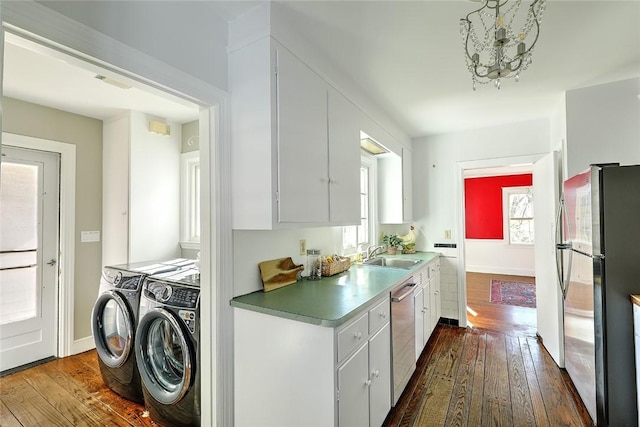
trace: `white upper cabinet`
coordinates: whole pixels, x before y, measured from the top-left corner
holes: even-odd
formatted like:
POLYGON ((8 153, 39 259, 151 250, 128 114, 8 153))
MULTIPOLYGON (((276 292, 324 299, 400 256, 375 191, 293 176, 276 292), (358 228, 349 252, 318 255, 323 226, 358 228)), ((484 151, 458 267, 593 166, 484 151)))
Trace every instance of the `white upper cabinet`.
POLYGON ((230 86, 231 96, 233 227, 237 229, 275 229, 302 226, 355 224, 359 222, 359 133, 356 108, 317 74, 285 48, 271 38, 266 38, 230 53, 230 86))
POLYGON ((378 159, 378 171, 379 221, 383 224, 401 224, 413 221, 412 184, 412 162, 411 151, 402 147, 402 156, 392 153, 386 154, 378 159))
POLYGON ((359 145, 360 131, 358 124, 358 112, 353 104, 341 94, 330 87, 328 94, 329 163, 330 191, 329 205, 330 209, 330 221, 337 225, 360 224, 360 158, 361 154, 359 145))

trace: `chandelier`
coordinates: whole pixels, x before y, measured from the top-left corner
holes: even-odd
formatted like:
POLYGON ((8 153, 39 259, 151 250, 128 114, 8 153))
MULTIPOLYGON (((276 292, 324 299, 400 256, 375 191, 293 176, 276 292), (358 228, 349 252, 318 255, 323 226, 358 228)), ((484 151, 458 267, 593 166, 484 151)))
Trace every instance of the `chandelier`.
POLYGON ((514 77, 518 82, 520 72, 526 70, 531 63, 532 52, 538 39, 543 12, 546 4, 546 0, 535 0, 529 5, 527 15, 519 14, 523 0, 481 0, 484 5, 460 20, 460 30, 464 46, 464 54, 467 67, 472 76, 473 90, 476 90, 476 83, 485 84, 493 81, 496 88, 500 89, 501 79, 514 77))

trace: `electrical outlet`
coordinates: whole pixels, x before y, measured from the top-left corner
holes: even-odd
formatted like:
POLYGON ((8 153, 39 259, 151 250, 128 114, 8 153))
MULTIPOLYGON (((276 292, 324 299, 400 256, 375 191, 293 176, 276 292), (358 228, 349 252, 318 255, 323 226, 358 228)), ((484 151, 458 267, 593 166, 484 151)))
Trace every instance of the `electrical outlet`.
POLYGON ((302 239, 299 242, 299 254, 302 255, 306 255, 306 240, 302 239))
POLYGON ((449 229, 445 230, 444 233, 445 239, 451 239, 451 230, 449 229))

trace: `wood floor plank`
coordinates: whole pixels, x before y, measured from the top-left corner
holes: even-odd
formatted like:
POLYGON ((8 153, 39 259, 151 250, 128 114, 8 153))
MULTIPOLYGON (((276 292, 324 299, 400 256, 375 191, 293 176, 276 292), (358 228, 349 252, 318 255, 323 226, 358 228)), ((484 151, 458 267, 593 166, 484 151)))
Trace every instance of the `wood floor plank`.
POLYGON ((7 427, 23 427, 20 423, 11 412, 0 398, 0 426, 7 427))
POLYGON ((444 328, 436 328, 433 333, 421 358, 421 362, 416 369, 416 373, 409 384, 409 393, 404 393, 401 399, 396 406, 399 412, 401 416, 399 421, 392 413, 386 426, 392 426, 405 427, 413 425, 414 421, 418 414, 418 409, 420 405, 428 383, 433 375, 436 364, 448 338, 448 331, 444 328))
POLYGON ((482 421, 482 417, 485 375, 486 345, 486 332, 477 330, 473 330, 473 333, 478 335, 478 341, 477 356, 475 361, 474 374, 471 393, 468 422, 468 426, 481 426, 482 421))
POLYGON ((71 379, 82 385, 95 399, 112 408, 118 408, 119 413, 133 425, 144 427, 154 425, 150 418, 145 416, 144 407, 128 400, 115 393, 104 384, 100 375, 96 373, 88 366, 80 360, 75 358, 65 358, 52 362, 60 369, 67 373, 71 379))
POLYGON ((67 391, 80 403, 89 408, 93 414, 92 418, 100 420, 104 423, 104 420, 109 420, 110 425, 118 427, 130 427, 131 424, 116 411, 111 408, 92 396, 83 385, 73 380, 65 373, 56 368, 54 364, 50 363, 41 366, 41 371, 67 391))
POLYGON ((535 422, 536 427, 551 427, 546 410, 540 388, 533 360, 532 359, 526 337, 520 337, 519 340, 522 358, 525 371, 527 385, 529 389, 535 422))
POLYGON ((476 330, 471 333, 465 334, 462 352, 459 368, 457 373, 445 422, 445 426, 459 427, 469 425, 469 411, 471 406, 471 402, 475 372, 479 341, 479 334, 476 330))
POLYGON ((57 383, 45 373, 41 366, 38 366, 25 372, 23 376, 24 380, 29 384, 48 402, 61 414, 75 426, 80 427, 98 427, 102 425, 100 418, 94 415, 88 407, 78 400, 66 389, 57 383))
POLYGON ((507 335, 506 340, 507 365, 509 377, 509 384, 511 403, 511 408, 513 420, 513 425, 519 427, 535 427, 536 425, 527 379, 523 358, 518 337, 507 335))
POLYGON ((457 328, 448 328, 447 348, 436 364, 434 373, 430 381, 427 386, 425 396, 414 424, 418 426, 443 426, 445 423, 462 351, 464 339, 464 330, 457 328))
POLYGON ((98 356, 96 350, 92 350, 75 355, 74 357, 80 360, 88 366, 93 370, 98 373, 100 373, 100 370, 98 362, 98 356))
POLYGON ((540 348, 535 339, 527 338, 526 343, 532 358, 536 372, 541 393, 548 416, 550 424, 555 427, 568 426, 584 426, 575 405, 568 392, 565 386, 561 375, 559 375, 557 366, 553 360, 546 351, 540 348))
POLYGON ((61 414, 47 401, 29 384, 22 377, 13 375, 2 378, 2 387, 1 398, 3 402, 21 424, 25 426, 73 426, 73 424, 61 414))
POLYGON ((485 376, 482 416, 482 425, 491 426, 513 426, 513 419, 511 409, 508 374, 506 368, 507 364, 505 340, 505 335, 491 332, 487 332, 486 341, 485 376))

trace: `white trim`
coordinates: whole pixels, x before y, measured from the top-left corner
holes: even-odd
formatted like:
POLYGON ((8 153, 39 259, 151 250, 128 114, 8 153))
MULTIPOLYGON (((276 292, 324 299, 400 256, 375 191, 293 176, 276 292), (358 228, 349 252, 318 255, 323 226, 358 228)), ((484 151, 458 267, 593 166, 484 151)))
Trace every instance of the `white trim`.
POLYGON ((95 348, 95 343, 94 339, 92 335, 73 341, 72 351, 72 355, 86 352, 95 348))
MULTIPOLYGON (((233 368, 233 319, 229 301, 231 297, 233 276, 231 259, 232 247, 229 170, 230 159, 229 110, 227 93, 212 85, 54 11, 34 1, 2 2, 2 27, 27 38, 76 56, 157 89, 197 103, 201 105, 201 159, 202 175, 201 204, 209 209, 202 209, 201 220, 203 237, 201 257, 201 277, 202 287, 201 304, 202 320, 201 347, 202 351, 201 390, 202 425, 233 425, 233 383, 229 381, 233 368), (203 117, 210 118, 214 126, 202 123, 203 117), (221 331, 225 339, 218 340, 217 330, 221 331), (232 343, 227 346, 221 343, 232 343)), ((67 311, 73 315, 73 305, 67 311)))
POLYGON ((457 248, 459 261, 457 267, 458 293, 458 318, 460 327, 467 327, 466 307, 467 305, 466 290, 465 253, 465 237, 466 233, 464 209, 464 188, 465 170, 490 167, 497 167, 506 165, 517 164, 534 163, 546 154, 533 155, 466 161, 457 162, 455 170, 456 192, 456 214, 458 221, 457 248))
POLYGON ((10 146, 60 153, 60 267, 60 276, 58 294, 58 357, 64 357, 73 354, 74 322, 74 276, 75 254, 75 196, 76 174, 76 146, 72 144, 56 141, 8 133, 3 133, 3 144, 10 146))
MULTIPOLYGON (((511 243, 510 216, 510 196, 513 194, 532 194, 533 190, 533 185, 528 186, 520 186, 502 187, 502 198, 503 224, 503 241, 505 245, 515 248, 521 247, 526 248, 532 248, 535 243, 535 238, 533 244, 525 243, 511 243)), ((529 219, 533 222, 533 218, 529 219)))
POLYGON ((213 105, 226 96, 225 92, 212 85, 130 46, 93 29, 35 1, 23 0, 23 1, 2 2, 2 25, 6 31, 87 62, 99 66, 112 73, 144 83, 154 90, 165 93, 200 104, 213 105))
POLYGON ((535 277, 535 270, 518 268, 502 267, 497 267, 477 266, 468 264, 464 267, 466 267, 466 271, 479 273, 494 274, 513 275, 518 276, 535 277))

